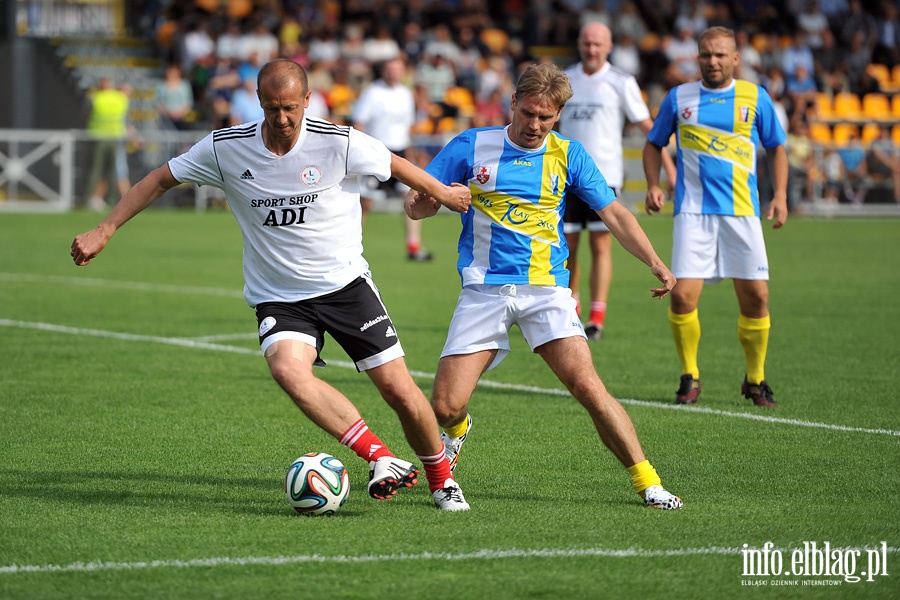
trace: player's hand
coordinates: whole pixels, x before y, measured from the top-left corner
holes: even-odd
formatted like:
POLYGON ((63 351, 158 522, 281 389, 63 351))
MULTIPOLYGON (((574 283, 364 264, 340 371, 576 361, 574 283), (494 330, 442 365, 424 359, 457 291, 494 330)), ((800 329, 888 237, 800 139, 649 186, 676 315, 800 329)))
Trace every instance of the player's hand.
POLYGON ((766 219, 773 222, 773 229, 779 229, 784 225, 787 219, 788 213, 786 195, 782 194, 776 194, 770 204, 766 219))
POLYGON ((114 230, 109 229, 102 224, 89 231, 78 235, 72 242, 70 254, 75 264, 79 266, 85 266, 103 250, 111 237, 114 230))
POLYGON ((441 204, 453 211, 459 213, 466 213, 471 205, 471 193, 468 186, 455 182, 446 188, 445 198, 441 200, 441 204))
POLYGON ((645 212, 648 214, 658 213, 666 201, 666 193, 657 185, 649 186, 645 201, 645 212))
POLYGON ((441 203, 431 196, 413 190, 408 193, 404 208, 408 216, 415 221, 433 216, 440 210, 441 203))
POLYGON ((661 263, 652 267, 651 271, 656 278, 662 283, 662 287, 655 288, 651 288, 652 298, 657 298, 662 299, 672 290, 677 282, 676 278, 664 264, 661 263))

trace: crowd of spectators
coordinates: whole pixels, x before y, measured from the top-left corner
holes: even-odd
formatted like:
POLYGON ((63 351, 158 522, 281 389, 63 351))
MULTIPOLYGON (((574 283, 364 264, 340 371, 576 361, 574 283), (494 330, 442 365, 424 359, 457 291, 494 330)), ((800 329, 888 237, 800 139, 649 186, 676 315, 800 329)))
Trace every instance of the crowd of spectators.
POLYGON ((777 103, 786 132, 805 132, 815 114, 816 94, 850 92, 860 95, 879 90, 880 82, 867 72, 867 65, 877 61, 891 69, 900 62, 900 16, 892 0, 561 0, 545 1, 527 0, 157 0, 148 20, 166 61, 176 66, 192 89, 193 107, 190 117, 173 119, 179 127, 222 127, 256 118, 255 76, 263 62, 285 56, 307 67, 314 96, 310 114, 348 123, 356 97, 377 77, 380 64, 400 56, 407 63, 406 83, 415 91, 417 111, 416 133, 427 135, 453 132, 463 127, 505 123, 509 99, 518 71, 530 61, 552 60, 563 65, 575 60, 575 42, 579 28, 588 21, 603 21, 613 30, 615 46, 609 62, 635 75, 653 109, 671 86, 698 78, 696 35, 708 26, 722 25, 735 29, 742 62, 737 77, 761 83, 777 103))

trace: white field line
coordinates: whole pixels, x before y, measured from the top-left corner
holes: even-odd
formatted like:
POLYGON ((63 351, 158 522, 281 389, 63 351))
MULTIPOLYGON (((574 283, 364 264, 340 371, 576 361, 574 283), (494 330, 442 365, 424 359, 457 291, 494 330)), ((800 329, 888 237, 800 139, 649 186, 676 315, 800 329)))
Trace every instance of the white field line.
POLYGON ((52 284, 59 284, 132 290, 147 292, 154 292, 201 295, 243 299, 242 290, 232 290, 216 288, 174 285, 156 283, 123 281, 72 276, 55 276, 9 273, 0 273, 0 281, 52 284))
MULTIPOLYGON (((688 548, 661 550, 588 548, 584 549, 485 549, 467 553, 441 553, 423 552, 414 554, 352 555, 327 556, 318 554, 287 556, 218 557, 183 560, 162 560, 127 562, 110 562, 104 561, 76 562, 65 565, 13 565, 0 566, 0 575, 30 573, 116 571, 162 568, 181 568, 235 566, 276 566, 308 563, 337 564, 433 561, 497 560, 513 558, 527 558, 548 559, 590 557, 613 558, 640 558, 679 557, 703 555, 734 556, 743 554, 740 548, 719 547, 713 546, 704 548, 688 548)), ((841 551, 854 550, 863 555, 869 550, 881 552, 883 548, 833 548, 841 551)), ((894 555, 899 551, 897 547, 888 547, 886 551, 894 555)), ((790 553, 792 549, 786 548, 781 553, 790 553)))
MULTIPOLYGON (((249 355, 259 355, 261 350, 211 343, 202 338, 183 338, 150 336, 92 329, 77 328, 53 324, 0 319, 0 327, 8 327, 39 330, 76 335, 99 337, 128 341, 155 343, 184 347, 249 355)), ((731 418, 744 419, 769 423, 846 432, 900 437, 900 431, 894 430, 857 427, 777 417, 762 414, 734 412, 705 407, 683 406, 633 399, 619 398, 619 403, 649 408, 682 411, 688 413, 713 415, 731 418)), ((533 394, 569 396, 566 390, 481 380, 478 385, 482 387, 516 391, 533 394)), ((355 370, 354 364, 348 361, 329 360, 328 365, 355 370)), ((410 374, 419 379, 433 380, 434 373, 412 370, 410 374)))

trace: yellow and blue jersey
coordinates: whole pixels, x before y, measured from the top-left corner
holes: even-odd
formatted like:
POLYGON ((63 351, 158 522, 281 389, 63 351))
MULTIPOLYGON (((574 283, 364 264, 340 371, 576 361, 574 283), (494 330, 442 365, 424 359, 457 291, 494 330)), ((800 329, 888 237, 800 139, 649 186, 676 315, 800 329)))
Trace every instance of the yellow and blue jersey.
POLYGON ((772 148, 785 143, 786 135, 777 117, 773 102, 765 90, 757 84, 735 79, 729 87, 711 90, 698 81, 680 85, 672 89, 663 100, 647 140, 660 147, 666 147, 672 134, 676 132, 677 148, 677 178, 674 202, 674 212, 737 216, 760 216, 757 174, 757 147, 772 148))
POLYGON ((568 252, 562 225, 566 193, 571 190, 595 210, 600 210, 615 200, 615 196, 594 162, 580 143, 551 131, 541 148, 532 150, 517 146, 508 138, 506 126, 468 130, 458 135, 443 148, 427 167, 427 171, 445 184, 456 182, 468 185, 472 195, 472 206, 462 217, 458 265, 463 286, 474 284, 519 284, 568 286, 569 273, 566 267, 568 252))

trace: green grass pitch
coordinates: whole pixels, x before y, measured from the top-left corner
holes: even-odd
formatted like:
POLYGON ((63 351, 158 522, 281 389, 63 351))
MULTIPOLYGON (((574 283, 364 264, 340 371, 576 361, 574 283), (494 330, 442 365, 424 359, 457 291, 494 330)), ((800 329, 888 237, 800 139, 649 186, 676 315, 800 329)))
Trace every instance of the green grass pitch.
MULTIPOLYGON (((667 303, 649 299, 654 280, 645 267, 617 246, 605 340, 591 346, 597 368, 613 395, 621 398, 666 486, 684 498, 685 510, 667 513, 642 507, 624 470, 601 444, 587 416, 513 330, 513 352, 476 392, 470 407, 476 423, 456 473, 473 510, 447 515, 434 509, 425 482, 383 503, 366 496, 367 466, 306 420, 271 379, 255 342, 255 317, 241 297, 240 234, 230 214, 155 210, 129 222, 91 266, 76 269, 68 258, 71 239, 97 222, 96 214, 0 214, 0 472, 0 598, 531 598, 900 597, 900 267, 900 220, 790 220, 780 232, 764 224, 770 254, 772 331, 766 372, 780 408, 762 412, 739 395, 744 359, 736 334, 737 307, 730 281, 706 288, 700 305, 703 393, 697 409, 672 406, 680 372, 666 318, 667 303), (297 517, 283 498, 282 479, 293 458, 310 451, 329 451, 348 465, 352 489, 343 510, 332 518, 297 517), (793 574, 809 543, 828 544, 840 575, 793 574), (856 575, 875 566, 877 574, 849 582, 851 565, 856 575), (747 574, 748 555, 758 561, 747 574)), ((459 288, 455 267, 458 218, 442 214, 424 224, 425 243, 437 258, 430 264, 406 262, 400 215, 372 214, 366 224, 365 253, 405 348, 408 365, 427 394, 459 288)), ((414 458, 391 411, 335 343, 326 344, 323 377, 347 394, 397 455, 414 458)), ((671 246, 671 217, 640 219, 665 261, 671 246)))

